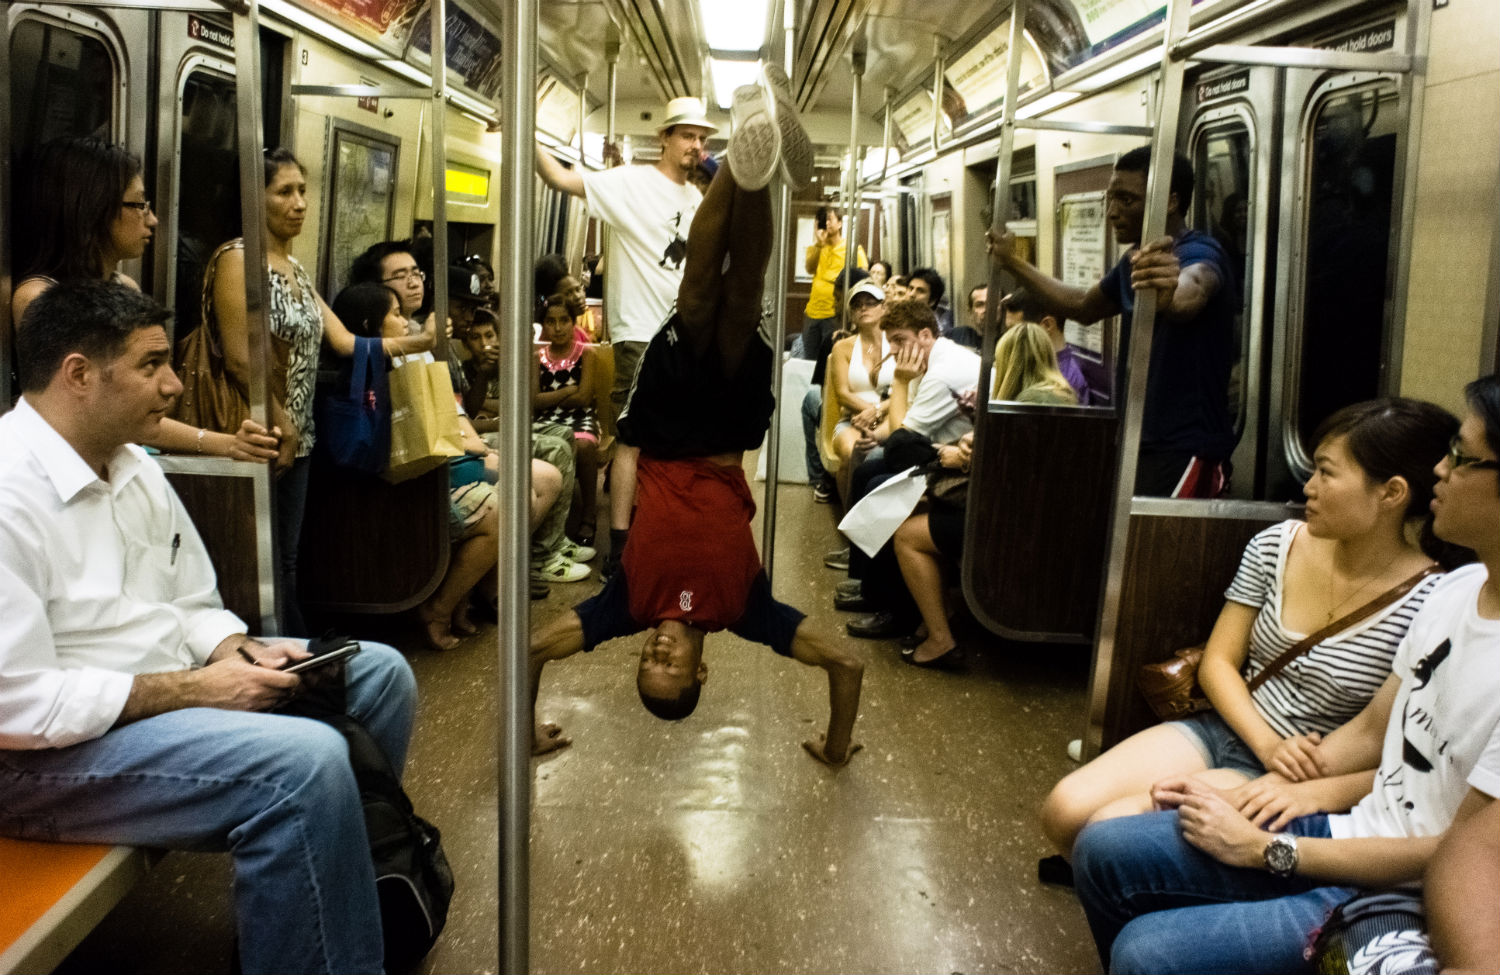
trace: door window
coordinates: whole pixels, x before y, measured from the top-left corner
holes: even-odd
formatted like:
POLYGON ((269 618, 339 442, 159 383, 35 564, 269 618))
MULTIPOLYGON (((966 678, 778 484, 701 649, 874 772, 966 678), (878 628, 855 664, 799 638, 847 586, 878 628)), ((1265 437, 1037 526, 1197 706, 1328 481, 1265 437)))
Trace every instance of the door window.
POLYGON ((1297 397, 1290 414, 1304 470, 1316 446, 1311 440, 1318 425, 1339 408, 1380 394, 1397 140, 1397 90, 1392 82, 1382 82, 1329 93, 1315 104, 1304 141, 1306 184, 1302 244, 1305 271, 1290 367, 1297 375, 1290 385, 1297 397))

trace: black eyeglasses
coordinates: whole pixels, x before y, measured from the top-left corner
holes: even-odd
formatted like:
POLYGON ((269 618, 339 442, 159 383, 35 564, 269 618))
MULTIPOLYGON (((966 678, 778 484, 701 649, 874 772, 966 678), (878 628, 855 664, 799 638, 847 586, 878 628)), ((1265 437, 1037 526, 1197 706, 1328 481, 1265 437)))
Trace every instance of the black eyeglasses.
POLYGON ((1451 468, 1455 469, 1468 467, 1477 470, 1500 470, 1500 460, 1489 460, 1462 453, 1461 436, 1455 435, 1450 441, 1449 448, 1446 456, 1451 468))
POLYGON ((152 208, 151 201, 132 201, 126 200, 121 203, 121 207, 129 208, 144 213, 151 212, 152 208))
POLYGON ((413 267, 400 270, 387 277, 382 279, 382 283, 387 283, 397 281, 405 282, 409 279, 414 279, 418 281, 425 281, 425 273, 419 268, 413 267))

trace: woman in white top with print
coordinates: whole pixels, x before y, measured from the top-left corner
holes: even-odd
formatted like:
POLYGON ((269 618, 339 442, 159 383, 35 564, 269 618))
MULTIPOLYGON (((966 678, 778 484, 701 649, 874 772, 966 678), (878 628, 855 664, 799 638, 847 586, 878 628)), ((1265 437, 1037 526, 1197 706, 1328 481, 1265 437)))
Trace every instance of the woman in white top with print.
POLYGON ((882 404, 889 391, 894 376, 895 362, 880 324, 884 314, 884 295, 881 287, 863 280, 852 287, 846 301, 850 321, 856 328, 856 334, 834 343, 829 363, 832 388, 838 399, 842 415, 833 435, 833 449, 842 462, 849 459, 857 442, 880 422, 883 413, 882 404))
MULTIPOLYGON (((1211 785, 1231 788, 1271 770, 1297 783, 1324 775, 1316 748, 1322 736, 1358 713, 1382 685, 1407 626, 1440 577, 1435 573, 1394 604, 1308 651, 1251 694, 1247 682, 1288 648, 1439 560, 1449 567, 1466 557, 1435 540, 1428 511, 1436 478, 1433 468, 1459 424, 1440 407, 1412 400, 1386 399, 1347 407, 1323 422, 1316 436, 1315 470, 1305 485, 1307 523, 1289 521, 1265 530, 1251 541, 1207 645, 1198 680, 1215 710, 1145 729, 1061 780, 1043 807, 1043 828, 1058 851, 1067 855, 1087 822, 1150 811, 1153 783, 1190 774, 1211 785), (1419 546, 1408 530, 1425 515, 1419 546)), ((1333 808, 1347 808, 1370 788, 1368 771, 1328 781, 1333 808)))

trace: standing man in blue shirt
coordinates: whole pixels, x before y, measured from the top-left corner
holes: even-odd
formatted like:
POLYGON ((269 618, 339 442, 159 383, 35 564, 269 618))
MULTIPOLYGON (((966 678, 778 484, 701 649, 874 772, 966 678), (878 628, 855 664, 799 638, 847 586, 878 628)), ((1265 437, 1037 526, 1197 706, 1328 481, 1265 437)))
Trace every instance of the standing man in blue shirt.
MULTIPOLYGON (((1209 234, 1186 228, 1184 218, 1192 199, 1195 177, 1189 160, 1175 154, 1165 226, 1179 267, 1176 288, 1162 294, 1151 352, 1135 491, 1137 495, 1184 498, 1213 498, 1227 494, 1231 455, 1237 439, 1230 413, 1227 394, 1233 357, 1233 293, 1230 261, 1222 246, 1209 234)), ((1118 241, 1133 248, 1101 281, 1085 289, 1067 285, 1044 274, 1016 253, 1010 233, 991 229, 986 241, 993 263, 1017 276, 1023 285, 1059 315, 1087 325, 1117 314, 1123 314, 1122 346, 1127 346, 1134 303, 1131 273, 1141 249, 1150 148, 1143 145, 1118 159, 1106 190, 1106 215, 1118 241)))

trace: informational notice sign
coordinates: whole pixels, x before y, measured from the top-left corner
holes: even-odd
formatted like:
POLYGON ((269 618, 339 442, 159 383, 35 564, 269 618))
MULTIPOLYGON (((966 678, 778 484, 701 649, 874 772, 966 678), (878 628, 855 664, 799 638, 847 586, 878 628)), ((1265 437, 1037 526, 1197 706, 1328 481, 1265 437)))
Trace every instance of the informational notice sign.
MULTIPOLYGON (((1005 17, 985 38, 951 61, 947 66, 945 79, 963 100, 967 113, 972 114, 1003 102, 1007 78, 1010 19, 1005 17)), ((1045 70, 1030 44, 1022 48, 1019 90, 1024 92, 1034 85, 1047 83, 1045 70)))
MULTIPOLYGON (((461 78, 464 85, 477 94, 491 101, 498 101, 502 79, 501 62, 501 39, 478 20, 454 3, 446 6, 445 38, 447 67, 461 78)), ((417 23, 413 37, 413 46, 431 59, 431 36, 429 18, 417 23)))
MULTIPOLYGON (((1059 222, 1058 229, 1061 258, 1058 278, 1066 284, 1086 289, 1098 282, 1108 270, 1108 228, 1105 211, 1105 195, 1102 191, 1066 195, 1058 202, 1059 222)), ((1088 328, 1070 320, 1063 326, 1067 343, 1102 355, 1102 329, 1088 328)))
POLYGON ((535 122, 537 129, 554 136, 565 143, 571 143, 577 133, 578 122, 579 94, 552 77, 544 75, 539 79, 535 122))
POLYGON ((415 23, 426 18, 428 0, 295 0, 299 5, 331 14, 334 22, 357 36, 376 44, 398 57, 404 49, 415 23))

